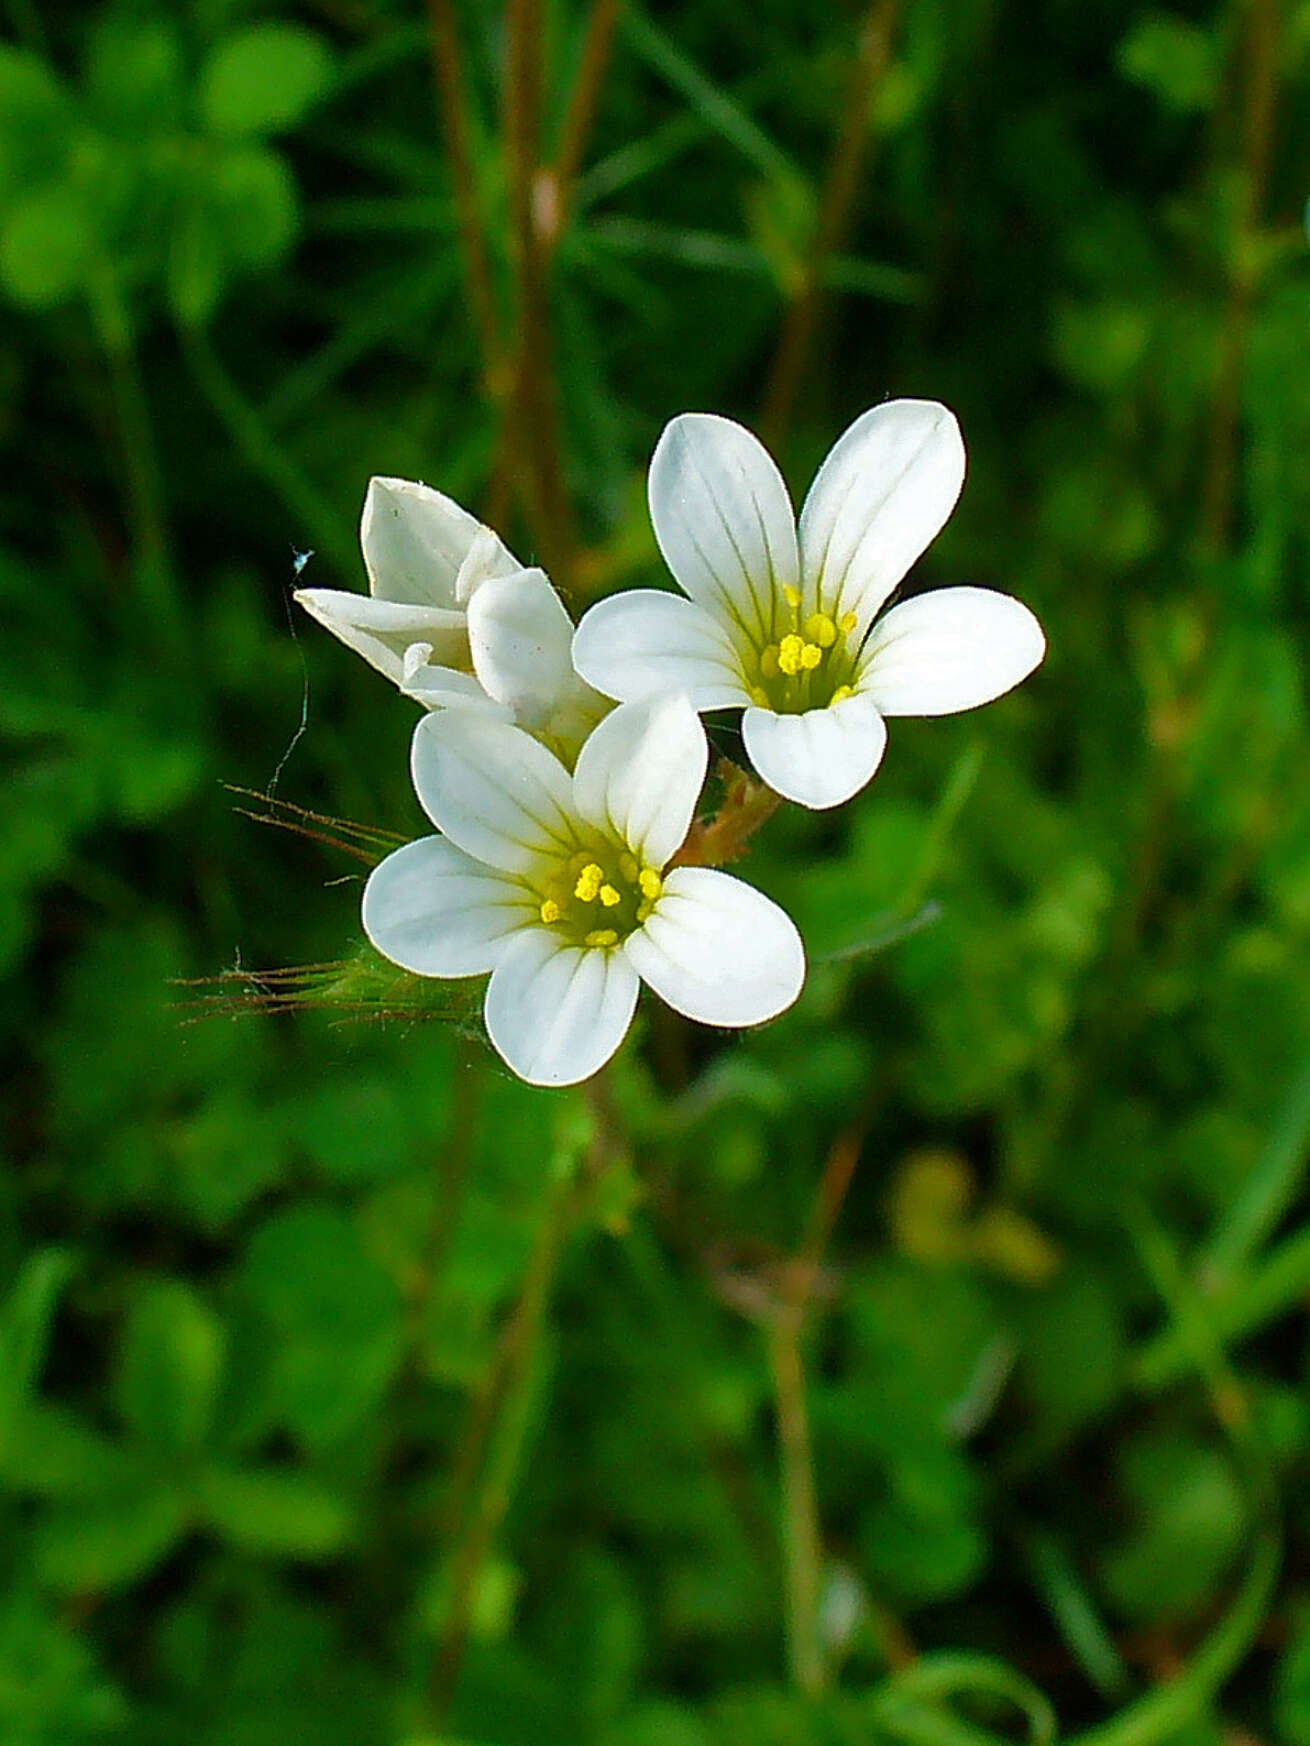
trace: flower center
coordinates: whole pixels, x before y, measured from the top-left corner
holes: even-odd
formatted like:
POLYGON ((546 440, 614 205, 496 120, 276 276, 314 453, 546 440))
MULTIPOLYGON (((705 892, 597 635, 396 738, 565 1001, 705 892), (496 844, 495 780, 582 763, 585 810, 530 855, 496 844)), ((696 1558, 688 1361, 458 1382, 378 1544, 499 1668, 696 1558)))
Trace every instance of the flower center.
POLYGON ((539 917, 543 924, 558 931, 568 943, 591 947, 612 947, 618 945, 648 919, 662 890, 662 876, 619 845, 604 842, 578 849, 540 889, 539 917))
MULTIPOLYGON (((800 621, 801 594, 790 585, 783 589, 787 610, 788 629, 748 657, 748 680, 751 697, 756 704, 780 714, 796 714, 831 705, 852 694, 856 651, 849 646, 857 621, 853 612, 836 619, 819 610, 800 621)), ((780 630, 775 617, 774 634, 780 630)))

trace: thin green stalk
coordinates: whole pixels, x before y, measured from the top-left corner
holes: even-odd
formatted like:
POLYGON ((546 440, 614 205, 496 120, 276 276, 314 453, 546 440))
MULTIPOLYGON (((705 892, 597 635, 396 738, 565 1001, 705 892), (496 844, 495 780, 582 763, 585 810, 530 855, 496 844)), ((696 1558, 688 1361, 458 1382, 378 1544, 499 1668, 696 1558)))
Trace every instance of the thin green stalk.
POLYGON ((103 262, 88 286, 92 319, 108 368, 125 478, 128 519, 141 582, 169 634, 175 637, 181 633, 182 615, 170 558, 164 492, 152 422, 132 330, 131 315, 111 265, 103 262))
MULTIPOLYGON (((511 1499, 512 1485, 530 1418, 534 1394, 534 1368, 557 1267, 580 1203, 579 1184, 570 1176, 555 1182, 524 1278, 522 1290, 504 1339, 493 1415, 487 1429, 488 1453, 480 1478, 458 1528, 450 1563, 450 1588, 446 1615, 433 1658, 429 1687, 429 1720, 435 1732, 441 1730, 452 1700, 468 1642, 478 1578, 494 1544, 511 1499)), ((474 1407, 479 1423, 485 1418, 485 1401, 474 1407)))
POLYGON ((206 333, 196 327, 182 332, 183 349, 196 385, 227 430, 249 466, 275 490, 296 520, 295 537, 309 540, 344 573, 350 573, 358 563, 354 537, 336 511, 294 462, 257 407, 245 396, 223 367, 206 333))
POLYGON ((1211 433, 1201 500, 1201 536, 1204 549, 1214 555, 1224 552, 1230 543, 1235 507, 1242 382, 1248 334, 1256 287, 1249 260, 1249 247, 1263 204, 1271 157, 1280 72, 1282 66, 1280 0, 1251 0, 1246 7, 1245 76, 1242 88, 1242 145, 1239 165, 1240 207, 1233 235, 1234 256, 1229 268, 1229 289, 1212 410, 1211 433))
POLYGON ((416 1358, 421 1340, 423 1318, 442 1273, 457 1228, 473 1152, 483 1080, 485 1055, 481 1046, 462 1034, 456 1038, 448 1135, 441 1159, 432 1218, 410 1300, 411 1332, 416 1358))
POLYGON ((1025 1551, 1036 1588, 1044 1600, 1060 1634, 1086 1676, 1102 1698, 1112 1702, 1123 1698, 1129 1687, 1129 1670, 1065 1547, 1053 1536, 1043 1531, 1035 1531, 1025 1537, 1025 1551))
POLYGON ((1269 1137, 1253 1171, 1207 1245, 1203 1257, 1203 1271, 1210 1286, 1234 1276, 1273 1231, 1299 1190, 1310 1137, 1310 1059, 1300 1068, 1276 1116, 1269 1137))
MULTIPOLYGON (((1219 1339, 1228 1344, 1262 1328, 1266 1323, 1294 1307, 1310 1289, 1310 1225, 1306 1226, 1273 1249, 1263 1263, 1224 1295, 1208 1301, 1206 1307, 1211 1328, 1219 1339)), ((1196 1353, 1179 1328, 1173 1325, 1141 1347, 1130 1370, 1134 1384, 1147 1393, 1157 1392, 1191 1371, 1195 1367, 1196 1353)))
POLYGON ((503 131, 510 225, 510 250, 515 279, 516 329, 508 431, 515 479, 540 557, 566 598, 570 591, 574 542, 571 513, 563 481, 563 454, 553 371, 553 347, 545 280, 546 256, 538 207, 542 81, 542 25, 540 0, 511 0, 507 9, 503 131))
POLYGON ((484 382, 493 400, 501 401, 505 390, 503 352, 494 297, 489 246, 472 158, 466 91, 454 9, 451 0, 428 0, 431 48, 439 110, 454 193, 460 243, 475 326, 481 350, 484 382))
POLYGON ((861 1127, 841 1133, 830 1151, 812 1203, 800 1249, 784 1270, 781 1292, 767 1323, 768 1351, 774 1394, 782 1480, 784 1572, 788 1662, 793 1683, 809 1697, 823 1692, 830 1677, 818 1626, 823 1555, 806 1396, 802 1340, 818 1272, 859 1160, 863 1136, 861 1127))
POLYGON ((725 93, 697 67, 666 33, 659 29, 634 0, 629 0, 623 11, 621 30, 627 44, 680 94, 711 130, 725 139, 764 176, 800 180, 800 173, 789 157, 733 98, 725 93))
POLYGON ((556 204, 553 232, 548 241, 551 248, 565 229, 611 53, 621 0, 593 0, 575 77, 556 147, 553 166, 556 204))
POLYGON ((931 887, 938 874, 954 828, 978 781, 985 758, 985 749, 980 742, 965 747, 955 760, 930 820, 914 876, 897 904, 897 918, 905 920, 921 912, 931 887))
POLYGON ((1271 1605, 1281 1561, 1279 1534, 1270 1526, 1258 1532, 1249 1569, 1232 1608, 1192 1658, 1181 1676, 1152 1690, 1099 1725, 1074 1736, 1067 1746, 1156 1746, 1177 1736, 1208 1709, 1223 1684, 1242 1662, 1256 1642, 1271 1605))
POLYGON ((811 1697, 823 1691, 827 1678, 818 1631, 819 1588, 821 1569, 821 1540, 813 1473, 813 1462, 800 1343, 804 1314, 790 1307, 777 1313, 768 1331, 768 1353, 774 1393, 782 1480, 784 1565, 788 1660, 791 1677, 798 1690, 811 1697))
POLYGON ((866 168, 870 137, 869 114, 891 62, 891 44, 900 9, 900 0, 873 0, 863 23, 840 131, 836 140, 819 203, 818 218, 812 247, 807 251, 799 284, 787 311, 766 390, 760 432, 773 448, 781 446, 820 320, 825 270, 849 228, 866 168))
POLYGON ((1206 1383, 1217 1418, 1234 1435, 1247 1429, 1250 1417, 1246 1395, 1229 1362, 1210 1309, 1192 1285, 1165 1231, 1141 1204, 1128 1215, 1129 1230, 1143 1266, 1168 1313, 1181 1344, 1206 1383))

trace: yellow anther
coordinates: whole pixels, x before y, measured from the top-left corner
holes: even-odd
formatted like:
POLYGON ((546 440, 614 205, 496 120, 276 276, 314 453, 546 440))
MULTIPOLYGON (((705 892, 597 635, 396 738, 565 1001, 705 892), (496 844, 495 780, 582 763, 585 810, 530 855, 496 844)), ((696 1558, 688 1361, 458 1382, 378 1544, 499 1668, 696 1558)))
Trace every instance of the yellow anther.
POLYGON ((634 856, 625 853, 619 857, 619 871, 624 878, 629 881, 634 881, 638 878, 639 864, 634 856))
POLYGON ((768 694, 762 685, 750 688, 749 694, 752 700, 757 706, 766 708, 770 707, 770 700, 768 694))
POLYGON ((658 897, 662 890, 662 879, 658 872, 651 868, 643 868, 639 875, 638 884, 643 897, 652 900, 658 897))
POLYGON ((842 615, 838 622, 838 627, 844 636, 849 636, 855 629, 857 622, 857 615, 851 611, 842 615))
POLYGON ((795 612, 799 609, 802 597, 798 589, 790 585, 784 585, 782 592, 789 607, 795 612))
POLYGON ((779 647, 775 644, 769 644, 762 650, 760 657, 760 671, 763 678, 768 679, 776 677, 779 671, 779 647))
POLYGON ((604 879, 603 869, 596 862, 589 862, 580 870, 574 890, 574 896, 585 902, 590 902, 596 899, 604 879))
POLYGON ((553 899, 548 898, 541 903, 539 913, 542 922, 549 925, 559 920, 562 913, 561 905, 553 899))
POLYGON ((813 642, 819 645, 822 650, 832 646, 837 636, 837 627, 833 620, 825 614, 817 612, 810 615, 805 622, 805 634, 813 642))
POLYGON ((835 704, 849 697, 854 695, 853 688, 848 685, 841 685, 835 688, 830 699, 830 704, 835 704))
POLYGON ((607 908, 612 908, 621 902, 620 892, 613 886, 607 883, 601 886, 598 893, 601 904, 607 908))
POLYGON ((649 917, 653 911, 655 905, 650 900, 639 904, 636 914, 636 919, 639 924, 644 923, 649 917))
POLYGON ((811 642, 804 644, 801 652, 800 661, 802 668, 808 671, 813 671, 819 665, 823 658, 823 649, 816 643, 811 642))
POLYGON ((612 929, 598 929, 590 932, 585 936, 585 945, 592 947, 609 947, 618 943, 618 933, 612 929))
POLYGON ((803 640, 799 635, 789 634, 782 639, 779 646, 778 665, 781 672, 789 677, 796 675, 800 669, 804 644, 803 640))

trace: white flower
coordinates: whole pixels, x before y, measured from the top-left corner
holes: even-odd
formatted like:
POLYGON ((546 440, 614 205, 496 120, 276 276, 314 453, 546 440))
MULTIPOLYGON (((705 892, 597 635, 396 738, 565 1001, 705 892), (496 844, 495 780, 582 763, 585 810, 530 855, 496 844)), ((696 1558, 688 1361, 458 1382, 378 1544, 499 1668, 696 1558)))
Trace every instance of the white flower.
POLYGON ((370 942, 387 958, 420 976, 455 977, 491 972, 483 1010, 490 1040, 516 1074, 533 1084, 562 1086, 594 1075, 618 1048, 633 1016, 641 979, 678 1012, 709 1025, 737 1027, 762 1023, 794 1002, 804 978, 804 950, 793 923, 776 905, 739 879, 703 867, 665 867, 687 834, 708 763, 704 730, 684 697, 615 708, 582 746, 573 775, 537 741, 510 725, 467 711, 441 711, 420 721, 413 740, 412 771, 419 800, 442 834, 408 843, 376 866, 365 887, 361 920, 370 942))
POLYGON ((875 407, 856 420, 829 452, 807 496, 797 528, 786 486, 768 453, 751 433, 730 420, 707 414, 682 414, 665 428, 652 459, 648 493, 653 524, 664 559, 689 598, 652 590, 632 590, 600 602, 585 615, 574 640, 573 661, 583 678, 608 695, 628 702, 667 691, 685 692, 698 710, 742 705, 744 743, 759 774, 781 795, 812 808, 832 807, 851 797, 874 775, 886 744, 885 716, 947 714, 989 702, 1025 678, 1043 658, 1045 637, 1030 610, 1007 595, 973 587, 946 588, 908 600, 873 622, 897 585, 942 527, 957 500, 964 478, 964 447, 954 415, 937 403, 901 399, 875 407))
POLYGON ((590 729, 611 705, 578 677, 571 663, 572 623, 552 584, 540 569, 523 567, 495 534, 444 494, 418 482, 376 477, 369 483, 361 524, 361 543, 369 584, 369 595, 323 588, 300 588, 294 597, 309 613, 407 694, 430 709, 471 706, 504 721, 515 722, 571 758, 590 729))

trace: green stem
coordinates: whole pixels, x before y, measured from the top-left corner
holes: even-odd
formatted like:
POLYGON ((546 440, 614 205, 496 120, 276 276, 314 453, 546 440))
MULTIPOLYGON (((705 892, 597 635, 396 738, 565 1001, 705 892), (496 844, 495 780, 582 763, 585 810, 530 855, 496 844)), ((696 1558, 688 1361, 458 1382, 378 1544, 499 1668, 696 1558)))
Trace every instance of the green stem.
POLYGON ((1176 1736, 1204 1713, 1225 1681, 1243 1661, 1257 1639, 1272 1600, 1281 1559, 1280 1539, 1273 1527, 1266 1527, 1258 1536, 1249 1570, 1234 1605, 1191 1661, 1182 1676, 1149 1692, 1104 1722, 1073 1737, 1068 1746, 1155 1746, 1176 1736))
POLYGON ((508 198, 510 255, 515 279, 516 332, 513 353, 513 382, 507 431, 517 485, 541 560, 567 600, 571 593, 574 546, 572 516, 564 485, 563 452, 553 366, 551 326, 545 279, 547 256, 539 204, 540 140, 542 84, 542 24, 540 0, 511 0, 506 10, 506 66, 504 86, 503 140, 508 198))
POLYGON ((778 1312, 769 1331, 768 1352, 775 1399, 782 1481, 784 1563, 788 1661, 792 1680, 800 1691, 811 1697, 819 1695, 827 1682, 818 1629, 819 1590, 822 1555, 800 1339, 804 1313, 787 1306, 778 1312))
POLYGON ((821 314, 821 298, 828 262, 839 249, 851 221, 859 191, 864 186, 872 106, 891 62, 891 41, 900 8, 900 0, 873 0, 862 27, 842 124, 834 149, 820 202, 816 232, 785 320, 766 392, 760 427, 763 438, 776 452, 781 446, 821 314))
POLYGON ((488 1388, 476 1404, 466 1441, 489 1450, 468 1508, 462 1511, 450 1564, 450 1590, 446 1614, 433 1659, 429 1688, 429 1724, 440 1733, 452 1700, 467 1647, 479 1575, 492 1549, 510 1502, 513 1480, 530 1420, 534 1394, 534 1364, 558 1264, 580 1203, 579 1184, 571 1177, 556 1182, 527 1267, 520 1297, 506 1332, 488 1388))
POLYGON ((224 368, 204 331, 193 327, 182 332, 183 349, 196 384, 250 466, 267 481, 296 519, 296 538, 306 537, 345 574, 357 566, 356 542, 335 510, 294 462, 253 403, 248 400, 224 368))
POLYGON ((500 339, 486 231, 472 155, 466 91, 456 20, 451 0, 428 0, 431 48, 436 90, 455 202, 460 243, 474 323, 480 345, 484 383, 493 401, 502 401, 505 393, 503 350, 500 339))
POLYGON ((170 559, 163 486, 151 418, 132 329, 130 312, 110 264, 101 263, 88 284, 92 321, 107 363, 124 471, 128 518, 142 586, 169 636, 176 639, 182 629, 182 615, 170 559))

